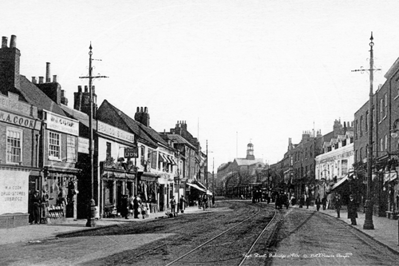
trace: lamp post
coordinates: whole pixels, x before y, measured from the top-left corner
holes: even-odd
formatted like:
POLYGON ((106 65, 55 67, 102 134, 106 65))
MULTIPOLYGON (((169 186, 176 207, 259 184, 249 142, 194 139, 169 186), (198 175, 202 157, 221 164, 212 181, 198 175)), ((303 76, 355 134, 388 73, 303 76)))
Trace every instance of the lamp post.
POLYGON ((369 113, 368 118, 369 116, 368 127, 368 142, 367 149, 368 147, 367 162, 367 185, 365 206, 365 221, 362 229, 370 230, 374 229, 373 221, 372 217, 373 211, 373 204, 371 198, 372 173, 372 166, 373 154, 372 156, 373 148, 373 140, 372 136, 373 124, 373 87, 374 71, 379 69, 374 69, 373 48, 374 44, 373 39, 373 35, 371 31, 370 44, 369 42, 370 50, 370 69, 363 69, 351 70, 354 72, 360 71, 361 72, 365 71, 369 71, 370 76, 369 77, 370 82, 369 103, 369 113))
POLYGON ((371 230, 374 229, 372 214, 373 212, 373 204, 371 200, 371 195, 372 173, 372 164, 373 156, 372 158, 373 147, 372 136, 373 124, 372 126, 373 121, 372 116, 373 118, 373 109, 372 111, 373 103, 373 72, 374 68, 373 51, 373 47, 374 45, 372 32, 371 34, 370 41, 369 46, 370 44, 370 67, 369 71, 370 75, 370 81, 369 104, 369 116, 368 143, 367 166, 367 186, 365 206, 366 209, 365 214, 365 221, 363 227, 363 229, 371 230))

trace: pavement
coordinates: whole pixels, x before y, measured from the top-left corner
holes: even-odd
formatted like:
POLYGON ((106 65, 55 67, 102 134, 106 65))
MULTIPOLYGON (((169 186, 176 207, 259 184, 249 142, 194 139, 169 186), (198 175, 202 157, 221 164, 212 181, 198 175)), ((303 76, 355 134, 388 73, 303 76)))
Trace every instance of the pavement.
MULTIPOLYGON (((127 223, 146 222, 157 219, 168 218, 164 212, 149 213, 149 217, 136 219, 130 217, 129 219, 121 218, 104 218, 96 220, 96 227, 85 227, 87 219, 72 220, 74 219, 66 219, 62 221, 57 221, 57 223, 51 222, 49 224, 29 225, 11 228, 0 229, 0 245, 19 243, 19 242, 28 243, 40 242, 47 239, 52 239, 57 237, 57 235, 74 232, 75 231, 92 230, 103 227, 127 223)), ((383 217, 372 216, 373 220, 374 229, 370 230, 363 229, 365 218, 364 212, 358 212, 357 225, 353 227, 368 236, 379 242, 395 253, 399 254, 399 233, 398 235, 399 220, 394 220, 383 217)), ((347 210, 342 208, 339 219, 335 210, 330 209, 322 210, 322 207, 319 212, 324 214, 332 216, 350 225, 350 221, 347 217, 347 210)), ((179 213, 179 215, 184 215, 197 212, 204 212, 196 206, 192 206, 185 209, 184 213, 179 213)), ((305 207, 301 209, 307 211, 316 211, 315 206, 309 206, 309 210, 305 207)), ((294 208, 298 208, 297 204, 294 208)))
MULTIPOLYGON (((75 220, 72 218, 67 218, 63 220, 52 220, 47 224, 35 224, 10 228, 0 228, 0 245, 19 243, 38 243, 47 239, 54 239, 59 235, 78 231, 89 230, 95 230, 98 228, 128 223, 146 222, 157 219, 168 218, 165 212, 157 212, 155 213, 150 213, 147 218, 143 219, 141 215, 138 219, 131 217, 129 219, 121 218, 104 218, 95 220, 96 227, 86 227, 87 219, 81 219, 75 220)), ((177 215, 184 215, 197 212, 203 212, 204 210, 200 209, 196 206, 190 206, 185 209, 184 213, 180 213, 177 215)))
MULTIPOLYGON (((380 217, 373 215, 372 218, 374 229, 362 229, 365 221, 365 213, 358 211, 357 225, 355 226, 351 225, 351 221, 347 217, 347 209, 341 209, 340 214, 340 218, 337 218, 336 210, 332 209, 327 209, 323 211, 322 206, 319 211, 320 212, 326 215, 336 217, 337 220, 340 220, 352 226, 361 232, 370 237, 374 239, 389 249, 399 255, 399 235, 398 231, 399 225, 399 220, 388 219, 387 217, 380 217)), ((310 211, 316 211, 316 206, 309 206, 308 210, 305 205, 302 209, 310 211)), ((297 206, 294 207, 297 208, 297 206)))

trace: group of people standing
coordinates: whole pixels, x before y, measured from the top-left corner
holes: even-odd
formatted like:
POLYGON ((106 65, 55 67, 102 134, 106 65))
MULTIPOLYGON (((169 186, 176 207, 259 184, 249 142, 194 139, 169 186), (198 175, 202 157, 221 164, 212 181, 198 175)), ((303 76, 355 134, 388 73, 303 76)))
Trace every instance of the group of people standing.
MULTIPOLYGON (((358 205, 353 195, 352 194, 349 196, 349 200, 347 206, 348 217, 351 221, 351 225, 357 225, 356 218, 358 218, 357 211, 358 205)), ((342 200, 341 195, 337 193, 334 198, 333 203, 335 209, 337 214, 337 218, 340 218, 340 211, 342 207, 342 200)), ((320 204, 324 205, 323 206, 323 210, 325 210, 326 201, 325 196, 321 202, 319 197, 317 197, 315 202, 317 210, 318 212, 320 208, 320 204)))
POLYGON ((46 191, 42 189, 42 195, 39 194, 41 193, 37 190, 33 190, 30 194, 29 205, 29 222, 30 224, 34 224, 47 223, 48 213, 49 201, 49 197, 46 191))
POLYGON ((134 218, 138 219, 141 214, 144 220, 146 216, 147 218, 149 209, 147 203, 143 203, 139 195, 133 197, 133 196, 128 197, 128 195, 124 195, 122 196, 121 213, 122 217, 125 217, 125 219, 129 219, 130 214, 131 216, 132 214, 134 218))

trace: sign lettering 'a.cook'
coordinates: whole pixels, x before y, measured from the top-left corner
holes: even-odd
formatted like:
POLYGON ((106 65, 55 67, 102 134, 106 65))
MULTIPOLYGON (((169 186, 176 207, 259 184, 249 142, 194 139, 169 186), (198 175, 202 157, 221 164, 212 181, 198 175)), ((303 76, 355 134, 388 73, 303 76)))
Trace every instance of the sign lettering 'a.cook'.
POLYGON ((1 111, 0 112, 0 121, 1 121, 12 124, 29 128, 34 129, 36 125, 36 121, 32 119, 27 118, 22 116, 15 115, 7 112, 1 111))

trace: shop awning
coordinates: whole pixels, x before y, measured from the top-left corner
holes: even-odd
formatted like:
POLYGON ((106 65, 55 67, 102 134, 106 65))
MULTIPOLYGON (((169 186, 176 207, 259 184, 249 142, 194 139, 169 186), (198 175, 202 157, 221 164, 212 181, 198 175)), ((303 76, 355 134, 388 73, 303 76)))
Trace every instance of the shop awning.
POLYGON ((189 183, 186 184, 197 189, 198 190, 203 191, 201 192, 206 192, 206 190, 201 188, 195 184, 189 183))
POLYGON ((104 171, 104 174, 103 172, 102 177, 108 178, 111 177, 122 178, 126 178, 126 173, 117 172, 111 171, 104 171))
POLYGON ((169 162, 166 157, 167 156, 161 153, 158 155, 160 155, 160 159, 162 162, 169 163, 169 162))
POLYGON ((385 173, 384 176, 384 183, 393 181, 398 178, 398 176, 396 172, 392 172, 388 173, 385 173))
POLYGON ((349 178, 350 177, 346 176, 340 180, 332 186, 330 191, 332 191, 337 188, 344 184, 349 178))
POLYGON ((172 163, 172 164, 177 165, 177 163, 172 156, 169 156, 169 158, 172 163))

